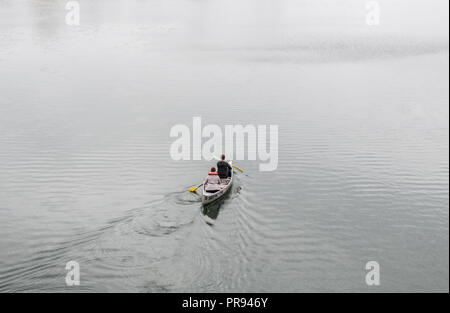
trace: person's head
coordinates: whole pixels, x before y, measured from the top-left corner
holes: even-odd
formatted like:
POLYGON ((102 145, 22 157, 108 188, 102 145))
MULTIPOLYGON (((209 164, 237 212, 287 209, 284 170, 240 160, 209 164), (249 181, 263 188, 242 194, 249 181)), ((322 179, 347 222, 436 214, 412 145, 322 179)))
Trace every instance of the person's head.
POLYGON ((210 172, 214 173, 215 171, 216 173, 216 170, 213 166, 210 170, 210 172))
POLYGON ((224 161, 225 159, 225 155, 223 153, 221 156, 221 160, 224 161))

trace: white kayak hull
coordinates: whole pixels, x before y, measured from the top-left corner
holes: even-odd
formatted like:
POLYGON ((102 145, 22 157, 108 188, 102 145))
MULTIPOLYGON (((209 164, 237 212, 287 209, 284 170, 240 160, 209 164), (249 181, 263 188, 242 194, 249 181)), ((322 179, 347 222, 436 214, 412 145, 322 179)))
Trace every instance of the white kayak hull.
POLYGON ((202 204, 205 205, 213 202, 219 199, 225 195, 231 188, 233 181, 233 173, 232 173, 230 178, 226 180, 229 180, 225 182, 224 183, 224 188, 214 193, 208 192, 205 191, 204 186, 202 189, 202 204))

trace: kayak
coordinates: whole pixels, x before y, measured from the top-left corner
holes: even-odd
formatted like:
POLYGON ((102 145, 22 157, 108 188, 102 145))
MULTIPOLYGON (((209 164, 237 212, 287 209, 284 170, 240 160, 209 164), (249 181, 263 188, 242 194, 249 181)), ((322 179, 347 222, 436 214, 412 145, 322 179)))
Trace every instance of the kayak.
POLYGON ((231 177, 223 179, 221 179, 221 186, 223 186, 224 187, 220 190, 216 192, 209 192, 205 191, 205 187, 203 185, 202 191, 203 189, 202 196, 202 204, 205 205, 213 202, 219 199, 226 194, 231 188, 233 181, 233 171, 231 171, 231 177))

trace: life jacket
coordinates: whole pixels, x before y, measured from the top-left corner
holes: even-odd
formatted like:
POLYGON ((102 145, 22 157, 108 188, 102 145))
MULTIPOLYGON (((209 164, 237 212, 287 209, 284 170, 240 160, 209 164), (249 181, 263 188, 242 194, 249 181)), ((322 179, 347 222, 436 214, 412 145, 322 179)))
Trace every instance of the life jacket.
POLYGON ((205 191, 211 191, 211 192, 220 190, 220 177, 219 177, 217 172, 209 172, 207 177, 204 183, 205 191))

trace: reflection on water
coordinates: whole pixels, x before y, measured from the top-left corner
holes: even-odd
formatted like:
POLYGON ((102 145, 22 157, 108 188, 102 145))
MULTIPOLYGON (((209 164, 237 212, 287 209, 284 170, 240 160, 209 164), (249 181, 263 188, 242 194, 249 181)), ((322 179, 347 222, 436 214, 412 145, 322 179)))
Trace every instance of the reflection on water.
MULTIPOLYGON (((234 181, 233 186, 232 186, 230 191, 228 192, 223 196, 217 200, 211 203, 204 205, 202 205, 202 213, 206 216, 213 220, 216 220, 219 214, 221 208, 225 203, 239 195, 241 188, 240 186, 236 186, 238 178, 235 178, 234 181)), ((232 203, 230 203, 231 208, 232 207, 232 203)), ((210 225, 214 225, 212 224, 210 223, 210 225)))
POLYGON ((379 28, 365 25, 364 7, 359 0, 330 1, 314 0, 172 1, 81 1, 81 26, 66 26, 64 1, 0 1, 0 291, 125 291, 148 292, 226 291, 241 292, 326 291, 448 291, 449 136, 448 119, 448 1, 380 1, 383 14, 379 28), (202 207, 200 196, 188 192, 186 187, 201 183, 212 164, 206 161, 175 162, 170 157, 169 128, 178 123, 190 124, 193 116, 201 116, 205 124, 279 124, 279 166, 275 172, 258 172, 258 162, 242 161, 234 163, 244 170, 231 192, 218 202, 202 207), (375 290, 365 286, 363 268, 367 261, 376 260, 382 267, 381 286, 375 290), (81 266, 81 287, 65 287, 65 263, 75 259, 81 266))
POLYGON ((209 204, 205 205, 202 206, 202 213, 210 218, 214 220, 218 218, 220 208, 226 199, 227 198, 230 196, 227 194, 220 199, 216 201, 209 204))

